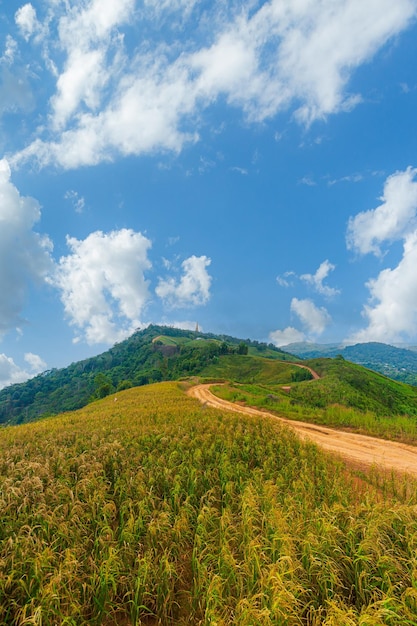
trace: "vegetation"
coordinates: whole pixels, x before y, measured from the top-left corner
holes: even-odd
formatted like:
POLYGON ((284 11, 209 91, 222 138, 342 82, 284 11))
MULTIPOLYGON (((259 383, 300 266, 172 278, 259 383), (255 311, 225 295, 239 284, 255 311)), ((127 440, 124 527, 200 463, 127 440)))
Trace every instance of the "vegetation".
POLYGON ((329 357, 333 358, 341 354, 345 359, 375 371, 396 380, 417 386, 417 350, 401 348, 377 342, 370 342, 348 346, 333 344, 321 344, 297 343, 287 346, 293 353, 304 359, 312 359, 322 357, 329 357))
MULTIPOLYGON (((342 358, 309 360, 304 363, 320 374, 320 380, 301 381, 293 370, 309 373, 305 370, 294 366, 285 371, 287 378, 284 385, 284 376, 274 381, 272 376, 268 379, 264 371, 258 376, 249 376, 250 368, 246 369, 242 367, 238 375, 229 377, 233 382, 226 385, 218 386, 214 390, 217 395, 232 402, 241 402, 276 413, 284 417, 344 428, 354 429, 361 432, 381 437, 400 440, 415 444, 417 440, 417 388, 394 381, 376 373, 346 361, 342 358)), ((216 366, 210 366, 203 372, 207 375, 216 373, 216 366)))
POLYGON ((114 391, 164 380, 175 380, 180 377, 198 374, 208 364, 213 362, 223 355, 250 353, 292 361, 297 358, 268 345, 249 340, 243 341, 232 337, 211 335, 165 327, 149 326, 146 330, 135 332, 131 337, 98 356, 73 364, 66 368, 50 370, 24 383, 10 386, 0 391, 0 423, 22 423, 61 412, 80 408, 92 400, 105 396, 114 391))
MULTIPOLYGON (((238 355, 225 355, 225 356, 209 364, 200 371, 201 377, 214 378, 222 378, 226 380, 238 382, 249 382, 253 383, 258 382, 266 385, 271 384, 275 384, 279 385, 288 383, 295 377, 299 375, 300 368, 293 364, 281 361, 265 359, 257 357, 250 357, 238 355)), ((312 378, 310 374, 304 370, 302 374, 302 378, 312 378)))
POLYGON ((288 397, 288 389, 283 390, 282 386, 300 381, 300 384, 291 385, 290 397, 292 405, 300 405, 300 411, 304 408, 322 408, 337 404, 357 409, 361 411, 373 411, 378 415, 397 414, 417 416, 417 389, 411 386, 390 379, 340 358, 332 359, 317 359, 303 362, 306 366, 311 368, 320 375, 320 379, 312 381, 309 371, 295 365, 281 362, 243 357, 239 358, 235 356, 208 365, 201 372, 202 377, 222 377, 226 380, 242 383, 257 383, 263 386, 267 393, 275 392, 284 397, 288 397))
POLYGON ((0 510, 0 623, 12 626, 111 625, 136 626, 140 624, 307 626, 403 625, 417 622, 417 503, 414 483, 373 475, 365 481, 273 421, 204 408, 184 394, 177 383, 164 383, 124 391, 93 403, 78 412, 0 431, 0 510))

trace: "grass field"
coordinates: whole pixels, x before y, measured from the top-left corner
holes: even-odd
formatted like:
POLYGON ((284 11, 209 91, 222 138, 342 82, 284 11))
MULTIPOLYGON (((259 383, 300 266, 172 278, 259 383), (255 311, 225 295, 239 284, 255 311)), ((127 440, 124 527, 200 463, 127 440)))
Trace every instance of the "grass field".
POLYGON ((203 407, 187 397, 177 383, 164 383, 125 391, 70 414, 0 431, 0 623, 7 625, 111 625, 166 624, 306 626, 400 625, 417 624, 417 492, 412 482, 374 476, 364 481, 312 445, 303 444, 288 430, 269 420, 240 416, 203 407))
POLYGON ((231 381, 213 390, 216 394, 227 400, 265 409, 285 417, 343 428, 351 429, 376 436, 404 441, 412 444, 417 443, 417 388, 389 379, 382 375, 341 359, 317 359, 303 362, 320 375, 320 379, 300 381, 300 375, 307 372, 290 363, 252 357, 234 355, 223 357, 203 370, 201 375, 207 379, 231 381))
POLYGON ((306 383, 291 384, 291 391, 285 391, 279 386, 228 383, 213 386, 212 390, 215 395, 231 402, 239 402, 249 406, 267 410, 279 416, 338 428, 353 430, 357 432, 387 439, 399 441, 413 445, 417 445, 417 420, 415 416, 392 414, 387 413, 381 415, 369 410, 363 411, 337 403, 330 403, 326 406, 318 407, 295 401, 294 397, 301 395, 300 387, 306 386, 306 383))
POLYGON ((226 355, 219 358, 217 362, 206 367, 201 373, 202 377, 223 378, 230 381, 253 383, 260 383, 266 385, 285 385, 292 381, 292 378, 300 372, 301 369, 291 363, 278 360, 239 355, 226 355))

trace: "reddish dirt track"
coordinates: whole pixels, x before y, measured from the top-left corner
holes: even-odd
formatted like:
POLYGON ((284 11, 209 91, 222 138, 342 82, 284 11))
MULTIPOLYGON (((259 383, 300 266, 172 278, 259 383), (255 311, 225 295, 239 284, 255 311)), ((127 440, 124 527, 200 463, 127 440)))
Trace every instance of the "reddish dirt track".
POLYGON ((237 405, 217 397, 210 391, 211 384, 204 384, 191 387, 187 393, 207 406, 250 415, 257 415, 277 420, 293 429, 302 439, 309 439, 325 450, 336 454, 348 462, 360 467, 367 468, 374 466, 384 470, 392 470, 396 472, 410 474, 417 478, 417 448, 410 445, 380 439, 373 437, 334 429, 326 427, 279 417, 270 413, 249 407, 237 405))

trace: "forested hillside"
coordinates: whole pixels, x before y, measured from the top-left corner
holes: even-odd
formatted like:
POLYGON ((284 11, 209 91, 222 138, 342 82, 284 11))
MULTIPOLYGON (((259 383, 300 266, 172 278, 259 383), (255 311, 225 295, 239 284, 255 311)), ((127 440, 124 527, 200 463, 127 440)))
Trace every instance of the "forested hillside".
POLYGON ((136 386, 198 374, 202 369, 222 355, 238 353, 245 353, 283 360, 297 360, 297 358, 274 347, 248 339, 244 341, 228 336, 221 336, 177 329, 169 327, 150 326, 144 330, 139 331, 102 354, 86 360, 75 363, 66 368, 50 370, 24 383, 13 385, 0 391, 0 423, 20 423, 61 412, 80 408, 93 399, 101 398, 113 392, 136 386))
POLYGON ((348 360, 383 374, 393 379, 413 385, 417 385, 417 351, 410 349, 402 348, 378 342, 369 342, 346 346, 338 344, 318 344, 302 342, 287 345, 285 349, 305 360, 320 357, 334 357, 341 355, 348 360))

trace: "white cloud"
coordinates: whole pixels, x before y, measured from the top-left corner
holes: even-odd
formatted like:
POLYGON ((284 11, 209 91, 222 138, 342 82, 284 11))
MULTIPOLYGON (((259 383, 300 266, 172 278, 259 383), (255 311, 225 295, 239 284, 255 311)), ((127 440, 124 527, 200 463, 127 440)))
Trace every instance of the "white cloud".
POLYGON ((10 35, 6 35, 6 43, 4 52, 1 58, 0 57, 0 62, 10 65, 14 62, 17 49, 17 43, 10 35))
POLYGON ((350 219, 348 227, 347 240, 348 247, 358 250, 362 254, 368 253, 381 254, 381 245, 403 239, 403 257, 395 268, 384 268, 376 278, 370 279, 366 285, 371 293, 362 313, 367 322, 367 326, 350 337, 347 342, 379 341, 384 342, 398 342, 412 337, 417 331, 417 191, 417 168, 408 167, 405 171, 399 171, 388 177, 385 183, 382 204, 373 210, 363 212, 350 219))
POLYGON ((318 307, 309 299, 300 300, 294 297, 291 302, 291 311, 297 315, 302 323, 311 334, 316 335, 321 335, 324 331, 331 321, 330 315, 324 307, 318 307))
POLYGON ((28 197, 22 197, 17 189, 11 182, 11 172, 7 161, 3 159, 0 163, 0 294, 0 335, 13 328, 20 327, 22 323, 21 315, 29 285, 34 282, 40 283, 44 281, 52 265, 51 255, 52 243, 48 237, 36 233, 33 229, 35 225, 40 219, 40 207, 35 199, 28 197))
POLYGON ((292 343, 296 343, 305 341, 305 334, 298 330, 293 327, 288 327, 283 330, 279 330, 273 331, 269 334, 269 338, 272 343, 278 347, 287 345, 292 343))
POLYGON ((24 39, 28 41, 34 32, 36 32, 39 28, 39 24, 38 22, 35 8, 29 3, 28 3, 18 9, 15 14, 15 21, 24 39))
POLYGON ((380 245, 385 242, 391 242, 402 238, 413 231, 416 225, 417 203, 417 183, 415 179, 417 174, 417 169, 409 167, 404 171, 395 173, 387 178, 384 187, 384 192, 381 198, 382 204, 375 209, 359 213, 354 218, 350 218, 348 226, 347 239, 348 248, 356 250, 361 254, 372 253, 380 255, 380 245))
POLYGON ((291 312, 296 314, 306 330, 307 334, 291 326, 281 330, 272 331, 269 336, 271 341, 277 346, 282 346, 311 339, 310 335, 317 336, 322 334, 331 321, 331 318, 327 311, 324 307, 317 307, 310 299, 301 299, 293 298, 290 305, 291 312))
POLYGON ((381 271, 378 277, 369 281, 367 285, 370 291, 370 301, 364 308, 363 314, 368 322, 368 326, 357 333, 347 341, 352 342, 366 342, 370 341, 391 342, 400 342, 417 334, 417 230, 405 236, 403 257, 398 265, 393 269, 388 268, 381 271))
POLYGON ((286 287, 286 288, 292 286, 292 284, 291 280, 287 280, 297 276, 296 275, 295 272, 291 271, 287 271, 282 276, 278 276, 277 275, 276 280, 279 286, 286 287))
POLYGON ((149 298, 148 283, 144 273, 152 267, 147 255, 151 245, 151 241, 139 233, 129 229, 123 229, 105 234, 100 231, 92 233, 83 241, 68 237, 66 241, 72 253, 60 259, 56 273, 51 279, 51 283, 61 290, 61 297, 69 322, 78 329, 89 344, 102 343, 114 343, 132 332, 143 323, 139 319, 149 298))
POLYGON ((305 175, 307 176, 305 176, 299 180, 299 184, 301 184, 312 187, 317 185, 317 184, 311 176, 305 175))
POLYGON ((232 172, 233 171, 234 171, 244 176, 247 176, 248 174, 248 170, 244 168, 238 166, 234 166, 230 168, 232 172))
POLYGON ((177 308, 202 305, 207 303, 210 297, 211 277, 206 269, 210 264, 212 260, 205 256, 197 257, 193 255, 182 262, 183 274, 179 281, 172 277, 164 280, 160 279, 158 285, 155 290, 157 295, 169 306, 173 308, 177 308))
POLYGON ((29 365, 31 371, 36 374, 41 372, 46 369, 46 364, 40 356, 30 352, 24 354, 24 358, 25 362, 29 365))
POLYGON ((144 0, 144 5, 147 9, 152 11, 155 15, 160 16, 164 12, 168 14, 168 15, 174 12, 181 12, 186 19, 192 11, 194 7, 198 2, 198 0, 144 0))
POLYGON ((29 374, 15 364, 14 360, 4 354, 0 354, 0 389, 1 389, 11 384, 22 382, 29 378, 29 374))
POLYGON ((337 179, 332 179, 328 180, 328 186, 333 186, 336 184, 344 182, 355 183, 361 182, 364 178, 363 174, 357 173, 355 174, 347 175, 337 179))
POLYGON ((70 201, 72 204, 76 213, 82 213, 84 209, 85 205, 85 199, 81 196, 74 190, 70 190, 65 193, 64 197, 65 199, 70 201))
POLYGON ((23 382, 34 376, 42 371, 46 368, 46 364, 39 356, 32 353, 27 353, 24 360, 28 363, 30 371, 27 371, 17 365, 11 357, 8 357, 4 354, 0 354, 0 389, 12 384, 23 382))
MULTIPOLYGON (((198 323, 196 320, 192 320, 174 321, 168 319, 165 319, 156 325, 167 326, 180 329, 187 330, 195 331, 198 323)), ((199 332, 204 332, 202 327, 199 323, 198 326, 199 332)))
MULTIPOLYGON (((16 161, 35 157, 41 164, 56 163, 67 169, 113 159, 117 156, 170 150, 178 153, 186 143, 197 140, 199 119, 202 111, 220 99, 242 110, 249 121, 261 121, 285 110, 293 110, 300 123, 308 124, 334 113, 351 109, 361 98, 346 91, 349 79, 355 69, 372 58, 385 43, 408 26, 416 12, 416 0, 326 0, 269 0, 256 9, 251 1, 237 6, 214 2, 204 15, 206 21, 212 18, 213 37, 204 45, 201 40, 201 30, 186 29, 186 40, 152 44, 150 38, 132 53, 124 43, 123 30, 134 18, 134 0, 107 1, 93 0, 88 4, 77 2, 62 16, 63 3, 55 3, 58 19, 59 46, 66 56, 58 77, 56 94, 51 99, 52 115, 49 129, 16 157, 16 161)), ((179 10, 186 13, 199 5, 191 0, 163 0, 160 10, 179 10)), ((30 9, 18 19, 30 29, 30 9)), ((146 6, 155 9, 156 2, 149 0, 146 6)), ((142 19, 144 12, 138 11, 135 19, 142 19)))
POLYGON ((327 297, 332 297, 340 293, 338 289, 329 287, 329 286, 323 284, 323 282, 327 277, 331 271, 335 270, 335 266, 326 259, 319 267, 314 275, 310 274, 304 274, 300 276, 300 279, 312 285, 317 292, 327 297))
POLYGON ((64 128, 71 116, 76 113, 81 105, 85 105, 89 110, 97 111, 101 102, 103 89, 113 73, 117 73, 118 56, 121 52, 122 42, 115 29, 128 20, 134 7, 134 0, 118 0, 118 2, 109 2, 105 0, 93 0, 89 5, 77 4, 59 23, 59 40, 61 47, 68 55, 64 70, 60 75, 57 82, 57 92, 51 101, 53 112, 53 126, 57 129, 64 128), (109 60, 108 53, 112 49, 113 59, 109 60))

